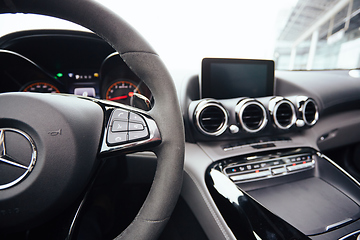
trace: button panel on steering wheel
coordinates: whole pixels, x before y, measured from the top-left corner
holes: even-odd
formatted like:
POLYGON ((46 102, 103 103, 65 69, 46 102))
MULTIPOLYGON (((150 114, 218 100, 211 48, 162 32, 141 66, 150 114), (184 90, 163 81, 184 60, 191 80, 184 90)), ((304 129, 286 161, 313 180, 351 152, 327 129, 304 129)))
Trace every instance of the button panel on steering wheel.
POLYGON ((112 114, 109 121, 110 124, 108 129, 107 142, 110 145, 124 144, 125 143, 141 140, 149 138, 149 131, 146 122, 143 117, 136 113, 132 112, 122 109, 115 109, 112 114))

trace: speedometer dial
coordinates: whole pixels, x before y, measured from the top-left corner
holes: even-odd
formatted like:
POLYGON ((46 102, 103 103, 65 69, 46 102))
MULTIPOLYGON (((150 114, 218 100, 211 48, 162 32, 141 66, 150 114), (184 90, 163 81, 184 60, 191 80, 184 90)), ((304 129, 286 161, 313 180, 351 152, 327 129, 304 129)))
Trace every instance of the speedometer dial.
POLYGON ((135 92, 141 94, 139 90, 136 85, 129 81, 116 81, 107 89, 106 94, 106 99, 109 100, 129 105, 132 105, 132 100, 135 92))
POLYGON ((32 83, 26 86, 21 90, 24 92, 32 92, 49 93, 60 93, 59 89, 52 84, 44 82, 34 82, 36 83, 32 83))

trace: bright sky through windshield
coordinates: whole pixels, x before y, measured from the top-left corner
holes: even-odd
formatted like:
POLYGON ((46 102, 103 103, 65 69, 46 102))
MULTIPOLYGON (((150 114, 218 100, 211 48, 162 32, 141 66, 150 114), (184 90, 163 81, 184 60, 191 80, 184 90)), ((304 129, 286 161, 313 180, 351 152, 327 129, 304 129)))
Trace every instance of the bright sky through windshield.
MULTIPOLYGON (((197 70, 203 57, 226 57, 249 58, 272 58, 273 50, 273 45, 292 8, 298 0, 225 0, 221 1, 205 0, 198 1, 194 0, 171 1, 157 0, 135 0, 129 1, 107 0, 98 1, 119 14, 133 26, 144 36, 160 55, 171 70, 197 70)), ((0 16, 0 34, 3 35, 7 33, 22 29, 53 28, 75 28, 72 24, 57 21, 50 19, 39 19, 33 16, 9 16, 5 19, 0 16)))
POLYGON ((176 68, 182 65, 187 69, 199 66, 202 57, 272 58, 274 42, 281 27, 286 21, 291 9, 295 6, 297 0, 231 0, 215 1, 211 0, 199 1, 194 0, 172 1, 157 0, 149 1, 137 0, 127 1, 101 0, 100 2, 118 13, 131 24, 148 40, 168 65, 170 69, 176 68))

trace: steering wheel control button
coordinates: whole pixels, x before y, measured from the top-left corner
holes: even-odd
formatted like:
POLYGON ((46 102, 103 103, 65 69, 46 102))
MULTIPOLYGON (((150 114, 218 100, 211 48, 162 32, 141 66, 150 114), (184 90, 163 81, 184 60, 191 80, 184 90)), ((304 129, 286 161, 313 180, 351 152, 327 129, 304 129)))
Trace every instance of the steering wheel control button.
POLYGON ((143 124, 144 126, 145 124, 145 122, 143 118, 138 114, 131 112, 130 111, 129 117, 129 121, 132 122, 138 122, 143 124))
POLYGON ((126 143, 128 140, 128 133, 126 132, 119 132, 115 133, 109 132, 108 139, 108 143, 111 144, 117 144, 126 143))
POLYGON ((33 140, 25 133, 21 131, 16 129, 5 128, 0 130, 0 190, 8 188, 18 183, 26 177, 32 170, 35 164, 36 160, 37 153, 35 145, 33 140))
POLYGON ((112 114, 109 121, 110 122, 108 130, 107 143, 111 145, 119 145, 124 144, 129 142, 133 142, 150 138, 149 128, 147 126, 145 119, 139 114, 122 109, 115 109, 112 114))
POLYGON ((112 117, 112 119, 128 120, 129 115, 129 111, 128 111, 121 109, 117 109, 115 110, 114 111, 112 117))
POLYGON ((128 122, 126 121, 127 122, 121 121, 113 121, 111 129, 112 132, 123 132, 128 130, 128 122))
POLYGON ((143 125, 139 123, 137 123, 129 122, 129 131, 141 131, 145 129, 143 125))
POLYGON ((142 131, 133 131, 129 132, 129 141, 133 141, 143 139, 148 138, 149 135, 147 129, 146 129, 142 131))
POLYGON ((119 109, 113 109, 110 116, 106 130, 106 136, 104 137, 103 144, 101 152, 103 152, 128 149, 140 146, 144 146, 149 143, 154 144, 161 142, 161 137, 155 121, 150 117, 145 114, 138 113, 123 109, 117 108, 119 109))

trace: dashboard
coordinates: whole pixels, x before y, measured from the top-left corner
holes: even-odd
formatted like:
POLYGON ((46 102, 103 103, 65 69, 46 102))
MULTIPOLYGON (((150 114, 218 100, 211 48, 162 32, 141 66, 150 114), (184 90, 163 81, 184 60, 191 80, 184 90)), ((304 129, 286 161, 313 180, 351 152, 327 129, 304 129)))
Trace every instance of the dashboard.
POLYGON ((0 68, 0 73, 2 77, 0 88, 2 92, 18 91, 29 92, 56 93, 72 94, 100 99, 105 99, 132 106, 145 110, 150 110, 153 101, 151 93, 147 86, 131 71, 116 52, 109 45, 92 33, 58 30, 37 30, 10 34, 2 38, 0 44, 0 60, 3 64, 0 68))
MULTIPOLYGON (((274 62, 265 60, 207 59, 203 63, 203 72, 187 77, 182 83, 182 88, 178 90, 185 128, 185 159, 183 189, 181 194, 209 239, 239 239, 248 234, 250 240, 255 232, 263 238, 269 233, 277 234, 285 229, 289 235, 277 239, 338 239, 360 228, 360 185, 323 154, 338 151, 335 157, 355 149, 354 158, 360 155, 360 122, 360 87, 358 70, 314 71, 274 71, 274 62), (238 82, 234 77, 240 74, 244 80, 238 82), (252 76, 256 75, 258 79, 246 79, 247 75, 252 76), (213 71, 211 67, 213 63, 217 70, 213 71), (318 218, 312 217, 315 210, 318 218)), ((154 103, 151 91, 131 70, 111 46, 92 33, 60 30, 36 30, 13 33, 0 38, 0 92, 17 91, 70 94, 113 101, 149 111, 154 103)), ((125 155, 134 183, 153 180, 153 172, 147 169, 155 169, 151 162, 154 156, 146 152, 141 155, 125 155), (139 166, 146 166, 142 172, 139 166)), ((346 170, 356 175, 358 171, 350 164, 346 170)))

